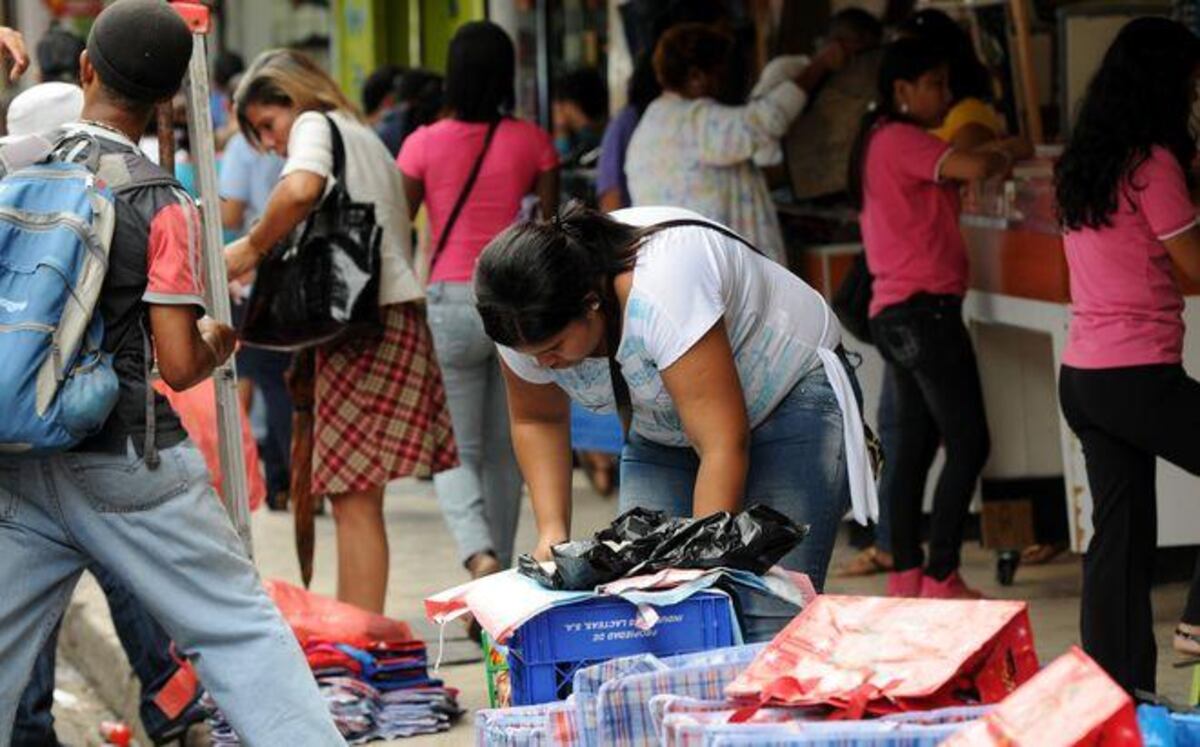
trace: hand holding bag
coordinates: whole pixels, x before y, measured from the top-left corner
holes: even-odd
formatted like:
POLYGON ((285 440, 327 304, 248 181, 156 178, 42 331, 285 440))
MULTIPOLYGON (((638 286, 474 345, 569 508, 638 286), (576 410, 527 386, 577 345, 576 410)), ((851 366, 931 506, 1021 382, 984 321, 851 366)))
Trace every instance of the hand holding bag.
POLYGON ((285 351, 297 351, 379 333, 382 327, 379 309, 379 295, 382 229, 376 221, 374 204, 355 202, 347 191, 345 173, 345 150, 342 136, 330 115, 324 114, 330 128, 333 162, 332 187, 305 223, 298 240, 277 245, 260 266, 239 334, 241 341, 250 346, 285 351))

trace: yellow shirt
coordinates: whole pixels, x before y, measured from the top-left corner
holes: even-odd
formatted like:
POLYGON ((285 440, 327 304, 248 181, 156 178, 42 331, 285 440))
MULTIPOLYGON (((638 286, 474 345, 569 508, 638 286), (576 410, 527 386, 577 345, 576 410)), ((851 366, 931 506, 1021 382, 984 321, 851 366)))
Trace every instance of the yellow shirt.
POLYGON ((933 135, 946 142, 950 142, 961 128, 970 124, 979 124, 989 129, 997 136, 1002 135, 1005 129, 1003 120, 989 104, 977 98, 965 98, 956 104, 947 115, 941 127, 931 131, 933 135))

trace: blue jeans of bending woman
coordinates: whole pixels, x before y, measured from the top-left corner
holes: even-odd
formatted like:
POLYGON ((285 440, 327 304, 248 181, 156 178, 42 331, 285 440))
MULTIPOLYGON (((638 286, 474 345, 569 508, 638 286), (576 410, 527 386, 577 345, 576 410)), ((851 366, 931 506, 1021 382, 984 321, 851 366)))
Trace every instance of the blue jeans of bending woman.
MULTIPOLYGON (((751 431, 749 467, 743 505, 764 504, 811 528, 808 536, 780 562, 783 567, 807 574, 816 588, 822 591, 839 525, 849 506, 850 494, 844 446, 842 414, 834 392, 823 369, 819 367, 802 379, 765 421, 751 431)), ((663 511, 672 516, 690 516, 697 473, 701 460, 692 448, 663 446, 644 439, 633 432, 621 455, 620 511, 641 507, 663 511)), ((857 381, 851 373, 858 399, 857 381)))

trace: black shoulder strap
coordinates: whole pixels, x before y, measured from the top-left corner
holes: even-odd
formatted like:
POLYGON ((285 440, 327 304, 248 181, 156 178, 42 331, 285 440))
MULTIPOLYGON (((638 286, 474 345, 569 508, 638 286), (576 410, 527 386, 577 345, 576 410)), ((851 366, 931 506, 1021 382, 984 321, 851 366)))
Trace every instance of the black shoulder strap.
POLYGON ((431 270, 436 264, 446 245, 450 234, 463 208, 476 181, 496 131, 500 125, 501 119, 497 119, 489 124, 482 148, 476 159, 453 208, 440 234, 436 248, 430 259, 429 266, 431 270))
POLYGON ((742 244, 757 254, 763 254, 760 250, 744 237, 728 228, 716 223, 698 219, 676 219, 654 224, 647 231, 651 233, 669 228, 691 226, 704 228, 715 231, 742 244))
POLYGON ((338 183, 344 185, 345 163, 345 151, 343 138, 338 127, 332 117, 326 112, 321 112, 328 124, 330 129, 333 165, 332 174, 338 183))

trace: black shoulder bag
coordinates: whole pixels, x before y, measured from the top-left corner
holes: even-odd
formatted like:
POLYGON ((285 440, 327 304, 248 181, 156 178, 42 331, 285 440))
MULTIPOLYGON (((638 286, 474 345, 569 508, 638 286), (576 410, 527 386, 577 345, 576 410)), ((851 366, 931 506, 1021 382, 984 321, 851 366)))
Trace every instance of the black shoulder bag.
POLYGON ((830 305, 844 328, 860 341, 868 344, 872 342, 869 324, 869 308, 872 297, 873 278, 867 266, 865 251, 856 255, 847 274, 833 295, 830 305))
POLYGON ((260 265, 239 333, 241 340, 251 346, 286 351, 295 351, 378 334, 382 328, 379 299, 382 229, 376 221, 374 204, 353 201, 346 186, 344 142, 337 126, 329 114, 324 114, 330 128, 333 161, 332 188, 306 220, 298 240, 280 242, 260 265))

